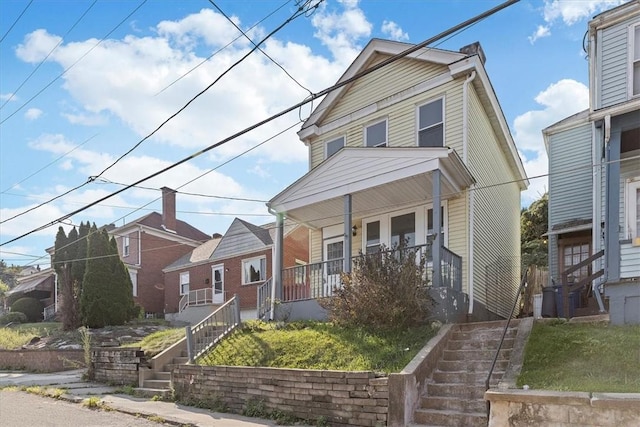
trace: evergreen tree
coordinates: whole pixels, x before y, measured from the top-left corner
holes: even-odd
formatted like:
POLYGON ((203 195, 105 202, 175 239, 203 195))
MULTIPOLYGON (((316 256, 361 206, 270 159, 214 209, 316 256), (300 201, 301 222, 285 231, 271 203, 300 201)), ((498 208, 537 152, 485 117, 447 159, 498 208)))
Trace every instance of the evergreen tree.
POLYGON ((55 241, 53 261, 55 271, 57 275, 59 294, 59 300, 60 306, 59 311, 64 331, 77 328, 79 325, 79 320, 77 308, 77 295, 74 291, 74 282, 72 274, 73 246, 71 243, 74 235, 77 237, 77 233, 74 233, 75 227, 69 234, 68 238, 63 228, 59 227, 55 241))

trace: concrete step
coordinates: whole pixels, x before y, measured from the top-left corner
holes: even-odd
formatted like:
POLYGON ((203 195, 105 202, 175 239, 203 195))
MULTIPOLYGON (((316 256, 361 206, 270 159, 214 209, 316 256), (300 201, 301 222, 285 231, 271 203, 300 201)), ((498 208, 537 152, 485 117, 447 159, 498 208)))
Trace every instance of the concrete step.
MULTIPOLYGON (((473 361, 453 360, 444 360, 440 359, 437 363, 436 369, 443 371, 457 371, 480 372, 488 373, 491 366, 492 360, 473 361)), ((494 370, 505 371, 508 364, 508 360, 498 359, 494 370)))
POLYGON ((422 396, 420 402, 420 408, 425 409, 451 410, 461 412, 481 412, 486 411, 487 406, 485 400, 471 400, 451 397, 431 396, 422 396))
MULTIPOLYGON (((447 383, 470 384, 484 384, 487 378, 488 372, 450 371, 443 371, 435 370, 432 375, 432 379, 434 383, 447 383)), ((502 378, 504 371, 493 371, 491 378, 491 383, 496 383, 502 378)))
MULTIPOLYGON (((502 338, 503 330, 480 330, 476 331, 461 331, 453 332, 451 338, 452 340, 463 341, 475 341, 498 340, 502 338)), ((514 328, 510 328, 505 335, 505 339, 510 338, 515 338, 518 330, 514 328)))
POLYGON ((484 384, 468 384, 446 383, 428 383, 426 387, 426 396, 453 397, 460 399, 474 400, 475 399, 484 399, 484 394, 486 390, 484 384))
MULTIPOLYGON (((501 339, 495 338, 497 339, 477 340, 457 340, 451 339, 447 344, 447 350, 477 350, 490 349, 494 350, 497 349, 501 339)), ((514 338, 505 338, 502 345, 502 348, 509 349, 513 348, 514 338)))
POLYGON ((146 379, 143 383, 143 387, 145 388, 158 389, 170 389, 171 382, 168 380, 150 379, 146 379))
MULTIPOLYGON (((443 360, 475 361, 492 361, 495 356, 496 350, 488 350, 444 350, 443 355, 443 360)), ((513 349, 501 349, 498 358, 500 359, 509 360, 512 350, 513 349)))
MULTIPOLYGON (((505 320, 500 320, 496 321, 473 322, 469 323, 461 323, 456 325, 459 331, 473 331, 491 329, 503 330, 508 321, 505 320)), ((512 319, 509 323, 509 328, 517 328, 521 319, 512 319)))
POLYGON ((188 357, 180 356, 182 357, 174 357, 172 361, 172 364, 177 365, 185 364, 189 361, 188 357))
POLYGON ((152 379, 170 381, 171 379, 171 372, 159 371, 155 371, 152 379))
POLYGON ((486 413, 482 412, 472 413, 465 413, 449 410, 423 409, 417 409, 414 415, 415 422, 425 424, 447 426, 464 426, 471 427, 480 426, 485 427, 487 426, 488 420, 486 413))

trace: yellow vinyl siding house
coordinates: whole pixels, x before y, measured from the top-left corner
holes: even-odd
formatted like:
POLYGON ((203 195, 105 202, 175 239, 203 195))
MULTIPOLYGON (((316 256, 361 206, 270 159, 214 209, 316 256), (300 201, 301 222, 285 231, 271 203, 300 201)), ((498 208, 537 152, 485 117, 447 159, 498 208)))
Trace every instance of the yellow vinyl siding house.
MULTIPOLYGON (((271 200, 268 205, 280 225, 285 218, 310 227, 310 263, 290 271, 281 269, 282 252, 277 237, 272 296, 285 302, 300 301, 293 309, 293 317, 312 317, 321 312, 314 300, 331 294, 333 287, 339 285, 339 273, 351 270, 351 257, 405 244, 429 255, 430 279, 434 288, 447 291, 444 298, 456 308, 455 319, 465 315, 480 319, 507 315, 515 297, 520 276, 520 193, 529 184, 497 99, 484 68, 484 54, 478 43, 460 49, 466 53, 422 48, 330 93, 315 109, 297 134, 309 149, 310 171, 271 200)), ((377 63, 413 46, 405 43, 374 39, 364 49, 339 80, 348 79, 377 63)))

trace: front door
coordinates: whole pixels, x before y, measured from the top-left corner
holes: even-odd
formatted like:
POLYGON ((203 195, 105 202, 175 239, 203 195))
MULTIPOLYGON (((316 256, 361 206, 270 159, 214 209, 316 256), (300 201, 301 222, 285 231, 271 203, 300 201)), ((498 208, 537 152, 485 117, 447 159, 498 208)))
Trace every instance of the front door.
POLYGON ((323 296, 331 296, 334 288, 340 286, 340 275, 343 271, 344 245, 343 237, 337 237, 325 240, 324 245, 325 252, 324 275, 323 287, 322 292, 323 296))
POLYGON ((220 304, 224 303, 224 265, 217 265, 212 267, 212 288, 212 302, 215 304, 220 304))

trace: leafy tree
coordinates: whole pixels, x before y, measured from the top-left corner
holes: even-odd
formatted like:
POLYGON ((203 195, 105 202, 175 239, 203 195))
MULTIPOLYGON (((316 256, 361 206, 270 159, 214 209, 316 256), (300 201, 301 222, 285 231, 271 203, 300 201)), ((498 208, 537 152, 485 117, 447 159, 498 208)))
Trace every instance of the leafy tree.
POLYGON ((542 236, 547 232, 548 226, 548 193, 544 193, 539 199, 535 201, 527 208, 521 210, 521 249, 522 263, 526 266, 531 265, 548 266, 548 247, 547 238, 542 236))
POLYGON ((106 230, 97 231, 94 224, 88 238, 86 270, 84 275, 82 292, 80 302, 82 320, 85 325, 91 328, 99 328, 109 325, 120 325, 131 319, 133 311, 132 283, 126 268, 119 257, 116 244, 114 239, 110 240, 106 230))
POLYGON ((19 273, 21 268, 16 266, 8 266, 4 260, 0 260, 0 281, 4 282, 11 290, 17 283, 17 277, 19 273))

